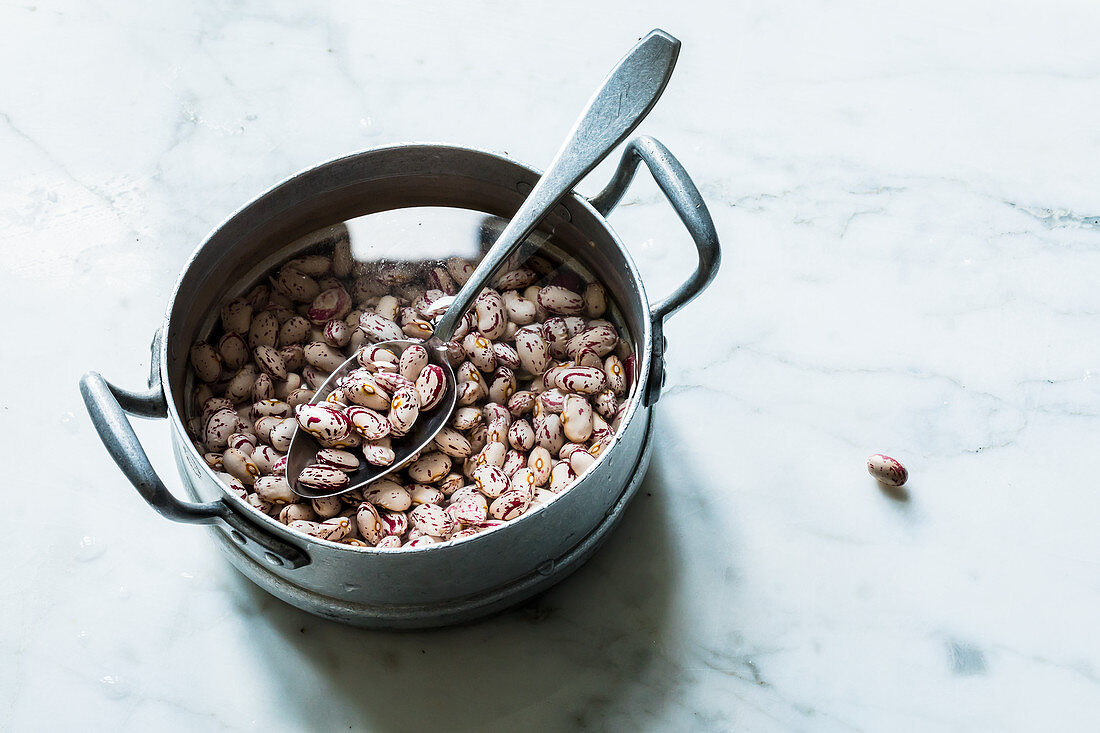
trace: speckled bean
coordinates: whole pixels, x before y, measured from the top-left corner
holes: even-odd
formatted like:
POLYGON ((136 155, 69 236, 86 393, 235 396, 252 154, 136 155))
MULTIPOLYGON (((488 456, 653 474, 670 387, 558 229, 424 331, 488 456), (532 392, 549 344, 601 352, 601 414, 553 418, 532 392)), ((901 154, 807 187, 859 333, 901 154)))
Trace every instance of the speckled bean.
POLYGON ((506 521, 514 519, 526 512, 530 505, 532 497, 523 492, 508 490, 493 501, 489 508, 489 514, 497 519, 506 521))
POLYGON ((451 423, 456 430, 467 431, 479 424, 483 423, 483 417, 482 413, 479 409, 472 407, 460 407, 455 412, 452 418, 451 423))
POLYGON ((409 526, 407 515, 402 511, 391 512, 383 510, 379 512, 384 534, 388 537, 392 537, 399 538, 405 534, 409 526))
POLYGON ((540 446, 535 446, 528 455, 527 466, 534 473, 537 485, 541 486, 546 484, 551 474, 553 461, 551 454, 547 449, 540 446))
POLYGON ((365 460, 372 465, 381 467, 391 465, 397 457, 390 444, 388 437, 377 440, 365 442, 362 447, 365 460))
POLYGON ((282 323, 278 332, 278 344, 281 346, 286 346, 294 344, 303 344, 308 341, 311 333, 311 324, 309 320, 304 317, 298 315, 294 315, 282 323))
POLYGON ((488 464, 478 466, 474 472, 473 481, 479 491, 488 497, 495 498, 499 496, 508 489, 509 481, 507 476, 500 467, 488 464))
POLYGON ((377 509, 369 502, 365 501, 358 506, 356 513, 356 524, 360 535, 369 545, 376 545, 385 534, 385 526, 377 509))
POLYGON ((392 320, 368 311, 363 313, 360 317, 359 327, 371 342, 378 342, 401 339, 405 336, 400 326, 392 320))
POLYGON ((253 485, 260 474, 259 469, 247 453, 237 448, 230 447, 223 453, 223 470, 236 478, 247 486, 253 485))
POLYGON ((406 487, 413 504, 430 504, 441 505, 445 500, 445 495, 438 488, 429 485, 416 483, 406 487))
POLYGON ((253 356, 257 365, 274 380, 284 380, 287 376, 287 369, 284 361, 282 357, 276 349, 267 345, 259 345, 253 349, 253 356))
POLYGON ((323 444, 344 438, 351 432, 351 423, 343 411, 338 408, 321 403, 302 405, 296 408, 295 416, 300 426, 323 444))
POLYGON ((313 278, 288 264, 282 267, 276 277, 272 278, 271 284, 275 290, 284 294, 294 302, 303 303, 311 302, 320 292, 320 287, 313 278))
POLYGON ((227 442, 227 447, 240 450, 250 457, 256 448, 257 444, 257 439, 255 435, 249 432, 235 432, 228 437, 227 442))
POLYGON ((222 308, 220 313, 222 326, 225 332, 229 333, 244 334, 248 332, 254 307, 244 298, 236 298, 227 302, 222 308))
POLYGON ((314 390, 302 387, 294 390, 288 394, 285 401, 294 409, 300 405, 309 403, 313 400, 316 394, 314 390))
MULTIPOLYGON (((383 390, 393 395, 398 389, 413 387, 414 383, 395 371, 378 371, 373 374, 375 384, 383 390)), ((417 402, 419 405, 419 398, 417 402)))
POLYGON ((293 410, 289 404, 280 400, 273 399, 259 401, 254 403, 250 409, 250 414, 253 420, 257 420, 264 417, 277 417, 283 419, 292 416, 293 410))
POLYGON ((507 448, 503 442, 487 442, 478 454, 476 458, 477 465, 492 465, 498 467, 503 466, 507 448))
POLYGON ((565 489, 575 481, 576 475, 569 463, 565 461, 561 461, 552 468, 549 479, 549 488, 555 492, 559 492, 565 489))
POLYGON ((322 332, 325 343, 334 348, 341 348, 347 345, 350 341, 353 334, 354 330, 341 320, 335 319, 327 322, 324 326, 322 332))
POLYGON ((509 491, 514 491, 524 494, 530 498, 533 498, 537 484, 537 480, 535 472, 529 468, 520 468, 509 478, 509 491))
POLYGON ((254 315, 248 334, 248 346, 253 349, 259 346, 276 347, 280 326, 278 316, 272 310, 264 310, 254 315))
POLYGON ((569 391, 576 392, 587 395, 595 394, 603 390, 606 384, 606 378, 603 370, 590 367, 566 367, 559 372, 556 380, 558 385, 569 391))
POLYGON ((414 344, 406 348, 401 354, 399 358, 399 373, 407 380, 414 383, 422 371, 429 364, 429 355, 426 349, 422 346, 414 344))
POLYGON ((538 312, 538 306, 533 302, 525 298, 515 291, 509 291, 502 294, 502 299, 508 321, 519 326, 525 326, 535 322, 538 312))
POLYGON ((276 461, 282 457, 275 449, 267 445, 259 445, 251 452, 250 457, 262 474, 271 474, 276 461))
POLYGON ((407 386, 399 389, 393 393, 388 417, 391 435, 396 436, 404 436, 409 432, 419 416, 420 408, 419 394, 413 387, 407 386))
POLYGON ((250 353, 247 342, 239 333, 230 332, 225 334, 219 339, 217 349, 222 363, 227 370, 237 371, 249 361, 250 353))
POLYGON ((249 395, 253 403, 273 399, 275 398, 275 382, 267 373, 260 373, 253 381, 249 395))
POLYGON ((462 339, 462 344, 465 355, 476 368, 484 372, 491 372, 496 366, 496 357, 493 348, 493 343, 489 338, 478 332, 471 332, 462 339))
POLYGON ((275 507, 274 504, 265 500, 256 493, 248 493, 245 500, 248 504, 261 513, 270 515, 275 507))
POLYGON ((299 344, 293 344, 281 347, 276 351, 282 359, 285 367, 288 373, 297 371, 306 366, 303 347, 299 344))
POLYGON ((534 412, 536 416, 552 414, 561 414, 565 406, 566 394, 559 389, 555 387, 541 392, 536 399, 536 404, 534 412))
POLYGON ((430 287, 437 289, 448 295, 454 295, 458 289, 455 282, 449 272, 445 267, 436 266, 431 268, 425 275, 425 280, 430 287))
POLYGON ((597 318, 603 316, 607 309, 606 289, 599 283, 593 282, 587 285, 583 293, 584 309, 584 314, 589 318, 597 318))
POLYGON ((535 283, 538 278, 538 273, 526 267, 519 267, 500 274, 495 280, 495 289, 502 291, 513 291, 528 287, 535 283))
POLYGON ((485 440, 488 442, 507 443, 508 439, 508 432, 510 428, 510 420, 501 418, 493 418, 486 426, 485 440))
POLYGON ((426 411, 434 409, 444 397, 447 385, 446 378, 443 368, 437 365, 427 365, 420 373, 415 382, 415 388, 419 397, 420 409, 426 411))
POLYGON ((227 445, 229 436, 236 432, 240 424, 240 418, 233 408, 223 408, 214 413, 207 422, 204 431, 204 443, 208 451, 222 451, 227 445))
POLYGON ((483 521, 488 517, 488 503, 485 496, 479 493, 475 493, 461 498, 450 505, 452 509, 451 515, 456 520, 464 524, 471 524, 483 521))
POLYGON ((263 476, 256 479, 253 487, 256 493, 265 501, 272 504, 287 504, 300 501, 300 497, 293 492, 285 476, 263 476))
POLYGON ((546 368, 549 362, 549 346, 542 335, 533 330, 522 330, 517 332, 515 345, 517 354, 523 369, 530 374, 541 374, 546 368))
POLYGON ((324 324, 335 319, 343 319, 350 311, 352 307, 352 299, 343 286, 335 286, 320 292, 313 300, 306 314, 310 321, 316 325, 324 324))
POLYGON ((454 528, 454 520, 440 507, 433 504, 421 504, 409 513, 409 519, 411 526, 432 537, 446 537, 454 528))
POLYGON ((567 357, 567 346, 571 337, 568 328, 564 319, 560 317, 552 317, 543 322, 541 328, 541 333, 549 349, 550 356, 556 359, 563 359, 567 357))
POLYGON ((625 369, 623 364, 617 355, 610 355, 605 360, 603 364, 603 370, 605 374, 607 382, 607 388, 617 395, 623 394, 627 388, 627 381, 625 369))
POLYGON ((514 417, 518 417, 530 413, 534 408, 537 398, 536 393, 528 390, 516 391, 509 399, 507 403, 507 408, 514 417))
POLYGON ((279 511, 278 520, 284 524, 289 524, 294 521, 316 521, 316 515, 309 503, 301 502, 303 503, 288 503, 279 511))
POLYGON ((337 491, 347 487, 350 483, 348 475, 336 468, 319 464, 313 464, 303 468, 298 477, 298 482, 304 486, 319 491, 337 491))
POLYGON ((463 435, 460 431, 444 426, 436 436, 434 440, 434 445, 437 450, 453 458, 465 458, 471 454, 471 445, 467 437, 463 435))
POLYGON ((594 414, 592 418, 593 424, 592 434, 590 438, 590 442, 606 442, 614 435, 614 431, 608 423, 598 414, 594 414))
POLYGON ((341 387, 347 399, 353 404, 369 408, 373 410, 389 410, 392 396, 376 382, 375 376, 365 369, 360 368, 351 371, 343 380, 341 387))
POLYGON ((570 394, 565 397, 561 420, 566 439, 573 442, 583 443, 589 439, 592 433, 593 425, 593 412, 590 402, 584 397, 577 394, 570 394))
POLYGON ((485 290, 475 300, 474 306, 477 319, 477 328, 486 338, 493 340, 502 337, 507 323, 503 302, 499 293, 493 290, 485 290))
POLYGON ((424 454, 419 458, 411 463, 406 470, 410 478, 417 483, 431 484, 442 480, 450 471, 452 464, 451 458, 441 452, 433 451, 424 454))
POLYGON ((339 496, 327 497, 312 499, 310 505, 316 515, 322 519, 327 519, 339 515, 343 508, 343 503, 339 496))
POLYGON ((868 458, 867 465, 868 472, 878 481, 888 486, 897 487, 903 486, 908 478, 908 471, 898 460, 883 454, 874 454, 868 458))
POLYGON ((355 471, 360 466, 360 461, 356 455, 348 451, 328 448, 324 448, 317 452, 316 457, 316 462, 325 465, 338 469, 347 473, 355 471))
POLYGON ((347 408, 345 412, 354 430, 368 441, 372 441, 387 437, 390 433, 391 427, 387 417, 369 408, 357 405, 353 405, 347 408))
POLYGON ((617 399, 614 393, 609 389, 599 393, 593 397, 594 408, 599 415, 605 419, 612 419, 615 415, 618 409, 617 399))
POLYGON ((582 448, 572 452, 568 458, 568 462, 575 475, 580 476, 595 462, 596 458, 586 450, 582 448))
POLYGON ((352 532, 352 521, 349 517, 338 516, 323 520, 321 524, 322 533, 321 537, 330 541, 336 542, 348 537, 352 532))
POLYGON ((501 470, 510 478, 518 469, 526 466, 527 460, 526 454, 515 449, 511 449, 506 452, 504 463, 501 470))
POLYGON ((509 444, 516 450, 525 451, 531 450, 535 444, 535 432, 530 422, 522 419, 514 421, 509 429, 507 435, 509 444))
POLYGON ((538 304, 548 312, 563 315, 576 315, 584 311, 584 302, 582 296, 564 287, 557 285, 550 285, 540 289, 537 298, 538 304))
POLYGON ((206 341, 198 341, 192 347, 189 354, 191 364, 199 380, 209 383, 217 380, 221 373, 222 365, 220 356, 217 350, 206 341))
POLYGON ((447 496, 451 496, 456 491, 464 486, 466 482, 466 477, 459 473, 453 471, 437 484, 438 488, 447 496))
POLYGON ((361 366, 366 367, 383 362, 391 363, 396 366, 399 362, 399 357, 388 349, 384 347, 373 344, 369 344, 364 346, 356 352, 356 358, 361 366))
POLYGON ((518 354, 512 346, 503 342, 493 343, 492 350, 498 365, 514 370, 521 368, 521 363, 519 359, 518 354))
POLYGON ((269 439, 272 447, 279 452, 285 453, 289 448, 295 430, 297 429, 298 423, 295 418, 288 418, 280 421, 271 428, 269 439))
POLYGON ((302 256, 289 260, 284 264, 284 268, 290 268, 314 277, 324 275, 329 272, 331 266, 331 262, 330 258, 324 255, 315 254, 302 256))
POLYGON ((554 455, 565 441, 564 429, 559 415, 553 414, 547 414, 535 418, 533 422, 536 436, 536 443, 554 455))
POLYGON ((322 341, 312 341, 303 347, 303 355, 308 364, 323 371, 331 373, 340 367, 347 360, 340 350, 322 341))
POLYGON ((488 397, 492 402, 504 404, 516 391, 517 383, 513 370, 505 366, 498 366, 488 383, 488 397))
POLYGON ((409 492, 401 485, 384 477, 372 483, 363 490, 363 496, 364 500, 390 511, 399 512, 407 510, 412 504, 409 492))

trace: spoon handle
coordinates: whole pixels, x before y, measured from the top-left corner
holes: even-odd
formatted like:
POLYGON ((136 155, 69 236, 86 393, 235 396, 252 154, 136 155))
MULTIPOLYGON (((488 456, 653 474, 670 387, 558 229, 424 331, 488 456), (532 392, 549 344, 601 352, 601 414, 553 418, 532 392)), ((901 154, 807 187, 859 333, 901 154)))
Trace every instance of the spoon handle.
POLYGON ((443 342, 450 341, 460 320, 489 280, 550 211, 552 207, 634 130, 660 97, 673 71, 681 42, 659 29, 652 31, 634 46, 605 79, 576 122, 553 160, 492 247, 479 264, 435 327, 435 338, 443 342))

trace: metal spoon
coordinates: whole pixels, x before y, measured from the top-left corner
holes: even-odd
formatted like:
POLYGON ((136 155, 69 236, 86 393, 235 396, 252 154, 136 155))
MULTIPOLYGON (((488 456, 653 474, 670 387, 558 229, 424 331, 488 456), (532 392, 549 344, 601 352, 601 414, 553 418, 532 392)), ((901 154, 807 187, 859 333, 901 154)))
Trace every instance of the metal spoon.
MULTIPOLYGON (((447 379, 445 395, 436 408, 420 417, 403 440, 403 451, 390 466, 378 467, 363 462, 350 476, 350 485, 337 491, 319 491, 299 484, 298 478, 302 470, 313 461, 321 445, 303 429, 296 430, 289 450, 286 474, 294 491, 306 499, 337 495, 359 488, 407 465, 413 455, 427 447, 449 420, 455 406, 457 389, 454 371, 445 356, 447 343, 475 298, 538 224, 565 195, 635 129, 660 97, 673 71, 680 47, 679 41, 658 28, 642 38, 615 67, 592 98, 544 174, 435 325, 433 335, 428 341, 396 340, 377 344, 398 354, 415 343, 428 349, 430 362, 442 367, 447 379)), ((337 381, 359 366, 354 356, 334 371, 315 394, 314 402, 321 402, 335 387, 337 381)))

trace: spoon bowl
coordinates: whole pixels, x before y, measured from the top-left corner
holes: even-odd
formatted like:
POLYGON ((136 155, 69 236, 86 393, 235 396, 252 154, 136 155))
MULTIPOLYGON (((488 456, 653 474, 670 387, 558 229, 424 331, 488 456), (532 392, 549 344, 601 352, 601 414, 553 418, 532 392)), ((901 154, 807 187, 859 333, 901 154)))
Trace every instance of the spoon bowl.
MULTIPOLYGON (((408 434, 402 437, 402 446, 389 466, 375 466, 361 459, 359 467, 348 474, 350 482, 347 487, 336 490, 321 490, 303 485, 296 479, 304 468, 315 461, 316 453, 324 447, 307 430, 295 430, 288 452, 287 477, 295 477, 291 485, 294 492, 307 499, 325 498, 346 493, 401 469, 411 463, 419 453, 428 447, 449 419, 455 408, 457 396, 456 378, 452 367, 446 357, 446 348, 435 339, 427 342, 412 339, 380 342, 374 345, 387 349, 398 356, 409 346, 416 345, 425 347, 429 356, 429 363, 442 367, 446 377, 444 395, 434 409, 416 421, 408 434)), ((360 366, 354 355, 335 370, 316 392, 313 403, 323 402, 345 376, 360 366)))

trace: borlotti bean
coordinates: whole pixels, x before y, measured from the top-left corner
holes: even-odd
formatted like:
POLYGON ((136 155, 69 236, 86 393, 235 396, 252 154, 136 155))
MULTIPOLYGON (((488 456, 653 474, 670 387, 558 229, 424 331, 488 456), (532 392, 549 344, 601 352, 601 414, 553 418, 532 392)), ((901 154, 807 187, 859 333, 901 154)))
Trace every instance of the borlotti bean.
POLYGON ((903 486, 908 478, 908 471, 897 459, 881 454, 874 454, 868 458, 867 465, 868 472, 878 481, 888 486, 897 487, 903 486))
MULTIPOLYGON (((444 351, 455 371, 458 407, 432 443, 412 463, 363 489, 307 501, 290 490, 286 453, 296 429, 307 430, 322 446, 298 480, 317 490, 339 491, 350 484, 349 475, 363 465, 391 466, 413 427, 440 404, 447 389, 446 374, 422 345, 394 353, 378 343, 398 339, 425 339, 477 264, 460 258, 424 263, 356 263, 344 249, 300 255, 274 270, 264 283, 223 304, 213 332, 192 346, 188 359, 194 379, 189 429, 202 460, 243 504, 315 539, 356 547, 385 549, 420 548, 470 537, 514 521, 569 488, 606 451, 631 400, 635 365, 626 332, 616 326, 606 288, 537 256, 500 274, 476 299, 444 351), (338 366, 353 354, 359 364, 323 402, 314 403, 315 392, 338 366)), ((904 484, 905 468, 892 459, 877 455, 868 460, 869 471, 883 483, 904 484)))

